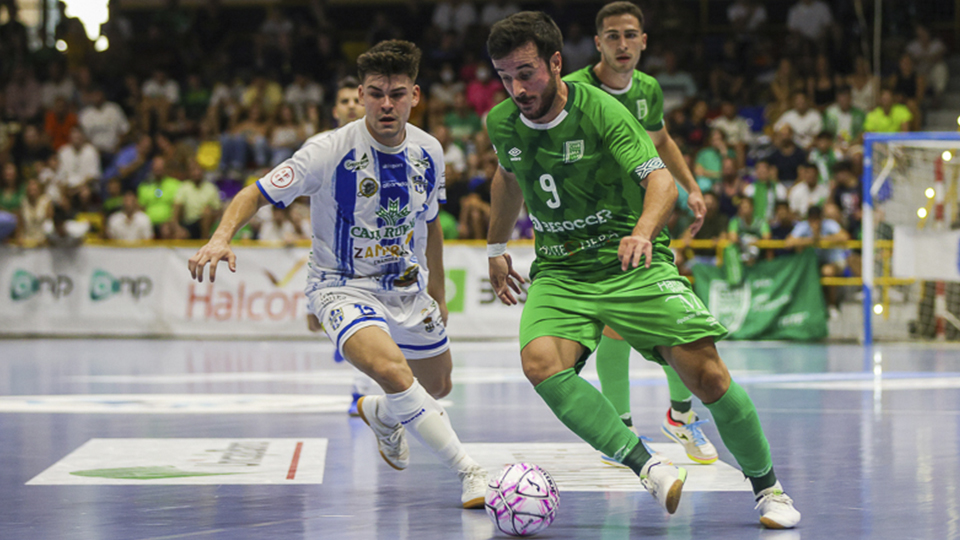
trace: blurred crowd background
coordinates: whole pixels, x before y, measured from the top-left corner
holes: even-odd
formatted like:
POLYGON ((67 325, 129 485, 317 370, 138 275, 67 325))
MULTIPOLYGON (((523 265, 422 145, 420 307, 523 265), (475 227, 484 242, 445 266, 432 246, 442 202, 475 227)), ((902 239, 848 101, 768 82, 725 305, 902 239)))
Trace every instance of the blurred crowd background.
MULTIPOLYGON (((485 54, 485 41, 490 24, 521 9, 542 9, 555 18, 564 33, 564 69, 567 73, 598 61, 592 21, 602 2, 418 1, 355 5, 314 0, 287 4, 229 6, 214 0, 183 6, 175 0, 150 9, 111 1, 109 21, 100 28, 110 47, 101 51, 62 5, 48 46, 31 46, 30 31, 18 21, 16 1, 4 0, 0 9, 0 240, 26 246, 75 245, 91 237, 124 240, 206 238, 234 193, 291 155, 309 136, 336 127, 334 105, 356 94, 348 82, 357 56, 373 43, 397 37, 416 42, 424 52, 419 82, 424 94, 410 121, 437 136, 445 150, 448 201, 441 214, 447 239, 484 239, 489 217, 489 182, 498 165, 482 126, 487 112, 506 95, 485 54)), ((859 238, 863 131, 920 131, 929 112, 949 104, 949 56, 954 45, 953 2, 885 2, 881 63, 874 64, 872 43, 873 2, 806 0, 644 0, 648 45, 639 67, 662 84, 666 127, 680 147, 706 198, 709 210, 697 239, 727 239, 742 245, 745 263, 785 251, 751 249, 753 239, 785 239, 794 247, 818 239, 859 238)), ((266 208, 238 236, 274 242, 292 242, 310 237, 308 207, 298 204, 284 210, 266 208)), ((859 271, 848 260, 857 255, 837 249, 821 253, 825 276, 859 271)), ((674 239, 692 240, 683 190, 669 228, 674 239)), ((678 249, 678 262, 686 271, 691 263, 713 263, 715 249, 678 249)), ((521 218, 515 237, 531 238, 530 222, 521 218)))

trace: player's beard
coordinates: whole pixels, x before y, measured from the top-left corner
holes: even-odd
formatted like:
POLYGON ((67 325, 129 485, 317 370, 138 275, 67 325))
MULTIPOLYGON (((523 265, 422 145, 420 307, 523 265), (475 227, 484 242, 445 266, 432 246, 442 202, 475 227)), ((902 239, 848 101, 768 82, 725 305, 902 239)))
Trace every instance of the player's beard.
POLYGON ((543 117, 550 111, 557 97, 558 89, 557 79, 555 77, 551 77, 550 81, 541 95, 541 106, 531 115, 527 118, 534 121, 543 117))

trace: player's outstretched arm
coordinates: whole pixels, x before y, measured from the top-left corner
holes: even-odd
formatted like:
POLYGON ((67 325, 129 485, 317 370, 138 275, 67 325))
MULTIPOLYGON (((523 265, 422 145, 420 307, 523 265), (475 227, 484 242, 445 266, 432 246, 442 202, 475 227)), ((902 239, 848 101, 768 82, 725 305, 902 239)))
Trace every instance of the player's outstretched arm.
POLYGON ((502 302, 508 305, 517 305, 517 300, 513 293, 521 293, 520 285, 526 280, 512 267, 512 259, 505 251, 505 246, 510 237, 523 204, 523 195, 516 176, 499 167, 491 183, 491 199, 490 222, 488 233, 488 255, 491 286, 502 302))
POLYGON ((680 184, 688 194, 687 204, 695 218, 689 229, 694 237, 702 226, 706 212, 706 205, 701 191, 678 146, 664 127, 655 132, 648 132, 660 157, 669 171, 680 184))
POLYGON ((428 294, 438 303, 444 325, 448 322, 448 312, 445 291, 445 274, 443 260, 443 233, 439 218, 427 225, 426 263, 429 270, 428 286, 428 294))
POLYGON ((641 216, 631 235, 621 240, 618 255, 624 271, 631 267, 636 269, 639 265, 642 256, 645 262, 645 268, 649 268, 651 264, 653 241, 668 221, 678 196, 678 191, 675 183, 669 172, 664 169, 659 169, 650 173, 642 183, 646 190, 643 209, 641 216))
POLYGON ((218 263, 223 260, 227 261, 231 272, 236 272, 236 257, 230 246, 230 241, 239 229, 251 219, 261 207, 268 203, 259 190, 256 184, 251 184, 239 192, 227 208, 217 229, 208 243, 201 248, 194 256, 189 259, 188 265, 192 278, 202 283, 204 268, 210 262, 209 278, 214 283, 218 263))

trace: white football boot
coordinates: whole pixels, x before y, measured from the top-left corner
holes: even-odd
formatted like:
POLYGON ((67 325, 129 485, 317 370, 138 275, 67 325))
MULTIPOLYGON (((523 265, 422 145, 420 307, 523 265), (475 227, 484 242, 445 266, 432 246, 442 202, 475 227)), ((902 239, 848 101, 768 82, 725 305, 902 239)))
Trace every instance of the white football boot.
POLYGON ((672 418, 669 408, 662 423, 662 432, 668 437, 682 446, 690 459, 701 464, 712 464, 718 460, 718 454, 716 449, 703 432, 700 426, 709 420, 699 420, 696 414, 692 411, 685 413, 683 421, 677 421, 672 418))
POLYGON ((642 484, 653 497, 671 514, 675 512, 679 503, 687 473, 685 469, 676 466, 664 456, 654 453, 651 458, 646 462, 641 470, 640 479, 642 484))
POLYGON ((488 484, 488 473, 482 468, 478 466, 457 473, 462 485, 461 501, 463 509, 483 509, 485 505, 485 496, 488 484))
POLYGON ((409 465, 409 448, 404 427, 398 423, 394 426, 390 426, 382 422, 377 414, 377 408, 383 405, 379 402, 384 398, 381 396, 361 396, 357 403, 358 414, 366 424, 371 427, 377 438, 379 451, 384 460, 394 469, 403 470, 409 465))
POLYGON ((775 485, 762 491, 756 495, 757 504, 755 508, 759 510, 761 516, 760 521, 765 527, 773 529, 788 529, 793 528, 800 522, 801 514, 793 507, 793 500, 783 492, 779 480, 775 485))

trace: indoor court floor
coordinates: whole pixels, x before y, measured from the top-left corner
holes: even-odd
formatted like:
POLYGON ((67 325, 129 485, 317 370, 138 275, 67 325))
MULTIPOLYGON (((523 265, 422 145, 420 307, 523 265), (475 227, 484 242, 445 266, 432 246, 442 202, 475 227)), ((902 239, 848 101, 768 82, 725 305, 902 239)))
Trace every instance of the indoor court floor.
MULTIPOLYGON (((380 459, 372 431, 359 419, 346 415, 353 368, 333 361, 329 342, 100 340, 0 340, 0 540, 319 539, 392 539, 433 540, 502 538, 482 510, 460 510, 458 479, 412 439, 410 468, 398 473, 380 459)), ((604 467, 595 453, 559 423, 523 377, 516 342, 454 342, 454 390, 443 402, 460 437, 476 460, 493 472, 509 462, 527 461, 541 465, 557 479, 561 498, 557 520, 538 538, 625 540, 629 538, 813 540, 830 539, 960 539, 960 348, 955 344, 888 344, 870 350, 854 345, 723 342, 720 351, 735 377, 752 396, 769 439, 778 476, 804 517, 796 531, 772 531, 761 528, 750 491, 711 423, 705 429, 720 451, 721 463, 708 466, 688 464, 689 478, 677 514, 668 517, 628 470, 604 467)), ((658 450, 685 462, 659 429, 669 403, 666 382, 658 367, 636 356, 631 368, 633 420, 658 450)), ((583 375, 597 382, 591 361, 583 375)), ((709 419, 707 409, 695 401, 695 411, 709 419)))

